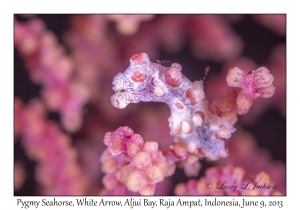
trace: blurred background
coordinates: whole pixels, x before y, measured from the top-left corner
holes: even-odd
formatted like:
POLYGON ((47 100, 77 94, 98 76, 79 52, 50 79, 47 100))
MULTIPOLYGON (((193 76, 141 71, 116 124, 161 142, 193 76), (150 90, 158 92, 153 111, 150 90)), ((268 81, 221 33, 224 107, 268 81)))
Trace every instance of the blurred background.
MULTIPOLYGON (((112 79, 118 72, 124 72, 129 65, 129 60, 132 55, 143 52, 147 53, 151 61, 168 60, 181 64, 184 75, 192 81, 203 79, 206 66, 210 69, 204 83, 204 88, 207 99, 211 102, 225 94, 227 88, 226 77, 228 70, 236 66, 247 71, 266 66, 274 76, 275 95, 269 99, 258 99, 251 108, 248 114, 240 116, 236 126, 237 130, 227 142, 230 157, 216 161, 200 161, 202 166, 199 174, 193 178, 198 178, 204 175, 207 168, 216 165, 225 165, 230 164, 243 167, 248 174, 256 174, 263 170, 268 173, 281 193, 286 194, 286 14, 252 14, 160 15, 128 15, 62 15, 58 14, 28 15, 19 14, 14 16, 14 48, 14 96, 15 100, 14 167, 14 195, 98 195, 103 187, 101 181, 102 175, 99 157, 104 149, 103 138, 105 133, 116 130, 119 126, 129 126, 146 140, 158 141, 160 148, 168 147, 173 140, 169 133, 168 118, 170 114, 169 108, 164 103, 147 103, 131 104, 121 111, 110 105, 110 97, 114 94, 112 90, 112 79)), ((174 186, 191 178, 186 176, 181 168, 177 168, 175 174, 157 185, 155 195, 174 195, 174 186)))

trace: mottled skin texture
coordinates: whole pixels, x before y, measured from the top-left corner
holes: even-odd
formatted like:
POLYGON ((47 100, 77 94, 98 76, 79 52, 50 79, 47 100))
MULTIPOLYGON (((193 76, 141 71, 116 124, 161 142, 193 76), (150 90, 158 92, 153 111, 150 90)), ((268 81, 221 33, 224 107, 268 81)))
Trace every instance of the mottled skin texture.
POLYGON ((130 60, 130 65, 124 73, 120 73, 114 77, 113 83, 114 85, 113 89, 116 93, 111 98, 112 105, 120 109, 124 108, 130 103, 137 103, 141 101, 148 102, 146 101, 164 102, 170 107, 171 113, 169 120, 169 125, 171 129, 171 135, 175 136, 186 144, 190 152, 198 152, 199 148, 205 156, 211 159, 217 159, 221 157, 226 157, 227 154, 224 145, 224 140, 215 138, 221 125, 232 132, 236 130, 230 124, 225 122, 219 117, 210 113, 207 108, 204 97, 203 86, 201 82, 197 81, 193 83, 181 74, 181 65, 174 63, 169 67, 165 67, 150 61, 146 53, 142 53, 133 56, 130 60), (205 116, 202 122, 193 122, 193 116, 197 115, 198 111, 200 117, 205 116))
MULTIPOLYGON (((236 122, 233 120, 237 112, 235 106, 237 96, 229 103, 227 99, 230 95, 222 99, 224 101, 217 101, 215 107, 209 107, 204 94, 202 81, 198 81, 192 82, 181 73, 181 64, 174 63, 169 67, 161 65, 157 63, 152 63, 146 53, 140 53, 131 57, 129 66, 124 73, 120 73, 115 76, 113 80, 113 89, 115 93, 111 98, 112 105, 120 109, 125 108, 128 104, 133 103, 153 101, 154 102, 164 102, 170 107, 171 115, 169 119, 170 134, 176 137, 174 141, 179 141, 185 144, 189 152, 204 156, 211 160, 215 160, 227 156, 224 140, 230 138, 232 133, 236 130, 232 125, 236 122), (220 110, 225 102, 228 104, 230 113, 220 110)), ((253 91, 248 92, 247 80, 251 80, 239 69, 230 70, 228 76, 227 83, 231 86, 243 89, 242 91, 237 92, 237 94, 243 93, 243 99, 240 104, 241 108, 245 104, 246 112, 253 102, 260 94, 255 85, 250 87, 253 91)), ((268 85, 273 81, 270 77, 269 71, 264 71, 264 78, 268 79, 268 85)), ((260 74, 259 68, 257 72, 253 71, 252 75, 260 74)))

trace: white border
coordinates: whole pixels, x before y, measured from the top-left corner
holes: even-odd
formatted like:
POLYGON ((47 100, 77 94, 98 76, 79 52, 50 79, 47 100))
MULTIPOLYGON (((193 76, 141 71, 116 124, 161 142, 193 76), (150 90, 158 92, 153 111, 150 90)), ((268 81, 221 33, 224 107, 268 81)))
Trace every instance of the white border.
MULTIPOLYGON (((298 136, 299 124, 297 120, 299 116, 299 84, 299 52, 300 47, 299 42, 299 22, 300 18, 295 1, 263 0, 243 1, 239 0, 231 1, 201 1, 197 0, 177 1, 159 1, 155 0, 149 1, 92 1, 88 0, 75 2, 56 0, 47 1, 29 0, 18 0, 16 1, 1 1, 0 6, 1 13, 0 24, 1 28, 0 37, 0 75, 1 107, 0 112, 1 122, 0 129, 1 141, 0 152, 1 156, 0 161, 1 167, 0 192, 1 197, 0 206, 4 209, 12 207, 16 209, 16 201, 17 197, 13 197, 13 70, 13 14, 16 13, 287 13, 287 103, 287 118, 288 120, 287 127, 287 197, 279 198, 284 200, 284 209, 291 207, 300 206, 297 202, 298 199, 299 181, 296 176, 300 174, 298 159, 299 161, 299 140, 298 136)), ((269 197, 264 197, 263 200, 269 200, 269 197)), ((220 197, 223 199, 229 199, 225 197, 220 197)))

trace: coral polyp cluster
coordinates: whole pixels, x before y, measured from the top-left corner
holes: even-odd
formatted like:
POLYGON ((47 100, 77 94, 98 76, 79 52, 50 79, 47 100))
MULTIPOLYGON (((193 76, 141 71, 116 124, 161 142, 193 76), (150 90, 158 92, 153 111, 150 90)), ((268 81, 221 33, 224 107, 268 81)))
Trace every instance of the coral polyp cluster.
POLYGON ((203 85, 203 80, 192 82, 182 74, 182 68, 180 64, 174 63, 169 67, 164 66, 157 63, 152 63, 146 53, 140 53, 131 57, 129 66, 124 73, 118 73, 113 80, 113 89, 115 93, 111 98, 112 105, 120 109, 124 108, 131 103, 137 103, 141 101, 147 102, 151 101, 158 102, 164 102, 170 107, 171 115, 169 119, 170 134, 178 138, 174 139, 184 143, 190 153, 198 154, 212 160, 215 160, 227 156, 224 140, 230 138, 232 133, 236 130, 233 126, 236 121, 236 114, 246 114, 255 99, 261 97, 269 97, 273 95, 275 89, 272 84, 273 78, 267 68, 263 67, 249 73, 247 73, 237 67, 230 70, 227 77, 227 84, 235 88, 230 88, 225 96, 219 100, 209 105, 205 97, 203 85))
POLYGON ((127 127, 120 127, 115 131, 106 133, 104 140, 105 145, 109 148, 102 153, 100 160, 102 163, 102 171, 107 173, 103 179, 106 190, 112 194, 121 194, 117 192, 111 192, 115 189, 124 189, 120 186, 125 185, 130 190, 134 192, 138 192, 143 195, 153 195, 155 190, 155 186, 157 182, 161 182, 165 177, 173 174, 175 169, 175 165, 168 164, 167 159, 162 152, 158 150, 158 143, 153 141, 144 142, 143 138, 139 135, 133 133, 133 130, 127 127))
POLYGON ((102 171, 106 174, 102 181, 106 189, 100 193, 107 195, 123 195, 125 190, 126 194, 139 193, 143 195, 154 195, 156 184, 163 181, 167 177, 173 175, 176 167, 176 163, 183 165, 185 172, 188 176, 192 176, 198 173, 201 166, 200 166, 197 156, 188 152, 184 145, 177 143, 172 144, 169 148, 159 149, 157 141, 144 141, 142 137, 138 134, 134 134, 132 129, 128 127, 120 127, 113 132, 106 133, 104 139, 104 143, 108 148, 101 154, 100 161, 102 164, 102 171))

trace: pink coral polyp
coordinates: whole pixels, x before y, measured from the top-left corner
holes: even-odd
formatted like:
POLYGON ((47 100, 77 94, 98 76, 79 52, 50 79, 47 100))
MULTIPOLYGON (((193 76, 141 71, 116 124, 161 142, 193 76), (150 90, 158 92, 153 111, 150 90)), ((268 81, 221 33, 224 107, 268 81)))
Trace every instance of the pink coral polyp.
POLYGON ((174 165, 168 163, 166 158, 160 150, 159 152, 157 142, 153 142, 151 141, 145 142, 141 136, 133 133, 133 130, 128 127, 119 127, 116 131, 107 133, 105 134, 104 142, 107 146, 107 150, 102 153, 100 160, 102 163, 102 171, 107 173, 103 179, 103 183, 109 191, 118 185, 119 186, 125 185, 130 191, 137 192, 143 195, 152 195, 154 192, 156 183, 163 181, 164 177, 173 174, 174 171, 169 169, 174 165))

